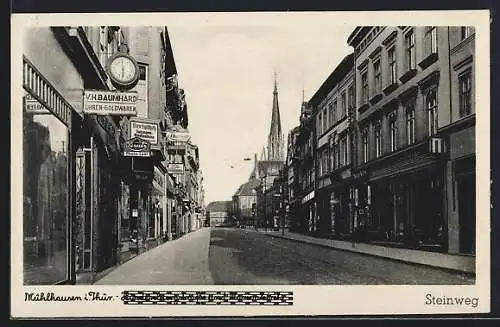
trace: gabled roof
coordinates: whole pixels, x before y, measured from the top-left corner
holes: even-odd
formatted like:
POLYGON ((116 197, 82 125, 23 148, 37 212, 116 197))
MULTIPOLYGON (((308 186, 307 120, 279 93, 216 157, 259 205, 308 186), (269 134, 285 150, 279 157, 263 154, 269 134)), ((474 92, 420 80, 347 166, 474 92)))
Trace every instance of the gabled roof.
POLYGON ((206 211, 217 212, 223 212, 230 211, 230 209, 232 205, 232 201, 213 201, 208 204, 205 209, 206 211))
POLYGON ((252 192, 256 187, 260 185, 260 180, 254 178, 252 179, 251 179, 247 182, 241 185, 235 193, 234 196, 249 196, 256 195, 252 192))

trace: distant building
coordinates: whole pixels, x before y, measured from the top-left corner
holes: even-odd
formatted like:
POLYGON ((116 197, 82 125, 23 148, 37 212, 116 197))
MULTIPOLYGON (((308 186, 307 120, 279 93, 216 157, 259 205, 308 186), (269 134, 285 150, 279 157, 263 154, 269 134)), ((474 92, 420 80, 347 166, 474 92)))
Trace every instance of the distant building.
POLYGON ((233 196, 233 211, 235 216, 237 220, 240 225, 249 226, 255 226, 255 212, 252 210, 256 208, 257 200, 257 192, 256 188, 260 185, 260 179, 252 178, 247 182, 241 185, 233 196))
POLYGON ((232 224, 231 211, 232 201, 215 201, 209 203, 205 209, 209 224, 210 227, 224 226, 228 226, 232 224))

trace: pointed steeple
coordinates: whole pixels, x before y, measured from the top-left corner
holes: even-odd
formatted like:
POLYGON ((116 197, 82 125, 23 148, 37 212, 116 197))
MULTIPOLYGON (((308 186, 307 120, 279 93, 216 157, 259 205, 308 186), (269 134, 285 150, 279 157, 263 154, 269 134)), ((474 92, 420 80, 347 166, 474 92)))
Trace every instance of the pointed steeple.
POLYGON ((261 158, 260 159, 261 161, 265 161, 266 159, 266 153, 265 146, 263 146, 261 154, 261 158))
POLYGON ((284 137, 282 131, 280 115, 279 108, 278 96, 277 83, 277 76, 275 72, 274 76, 274 80, 273 103, 270 130, 268 137, 268 153, 267 160, 283 160, 283 139, 284 137))

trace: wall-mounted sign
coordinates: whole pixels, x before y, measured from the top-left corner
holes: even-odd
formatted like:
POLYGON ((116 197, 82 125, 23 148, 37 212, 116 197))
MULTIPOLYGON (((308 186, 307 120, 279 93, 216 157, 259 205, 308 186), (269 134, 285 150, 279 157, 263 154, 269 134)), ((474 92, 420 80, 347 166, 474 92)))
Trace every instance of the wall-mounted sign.
POLYGON ((130 138, 138 137, 149 142, 152 145, 158 145, 159 137, 159 126, 158 122, 153 122, 131 119, 130 124, 130 138))
POLYGON ((184 165, 181 163, 169 163, 167 167, 167 168, 170 173, 174 173, 183 172, 184 170, 184 165))
POLYGON ((43 105, 37 100, 28 93, 27 93, 24 98, 24 105, 25 111, 26 113, 39 114, 50 114, 50 111, 43 105))
POLYGON ((166 136, 167 141, 172 141, 187 142, 189 141, 191 137, 189 133, 183 132, 168 132, 167 131, 166 136))
POLYGON ((129 157, 150 157, 151 155, 150 143, 140 138, 136 137, 125 142, 124 145, 123 155, 129 157))
POLYGON ((84 103, 83 112, 87 114, 106 115, 126 115, 135 116, 137 113, 136 109, 138 98, 137 92, 122 92, 98 90, 84 90, 84 103))
POLYGON ((164 193, 165 185, 165 176, 155 165, 154 169, 153 180, 153 185, 156 189, 160 191, 161 195, 162 194, 164 193))

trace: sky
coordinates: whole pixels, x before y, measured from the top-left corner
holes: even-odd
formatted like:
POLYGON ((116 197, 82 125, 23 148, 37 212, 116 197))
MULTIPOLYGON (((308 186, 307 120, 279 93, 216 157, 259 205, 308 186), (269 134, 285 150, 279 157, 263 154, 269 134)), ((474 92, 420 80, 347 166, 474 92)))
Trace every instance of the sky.
POLYGON ((259 158, 263 147, 266 143, 270 127, 275 71, 277 76, 279 102, 282 128, 285 136, 285 148, 288 131, 298 125, 303 89, 306 102, 316 91, 344 57, 353 50, 347 44, 347 38, 355 26, 329 26, 324 24, 316 26, 309 20, 306 28, 300 19, 283 25, 277 24, 262 25, 256 24, 195 26, 167 26, 178 72, 179 86, 185 90, 188 107, 189 128, 193 143, 198 145, 200 150, 200 166, 204 175, 205 202, 229 200, 241 184, 248 180, 254 164, 254 152, 259 158), (248 156, 252 161, 244 161, 248 156))

